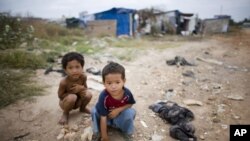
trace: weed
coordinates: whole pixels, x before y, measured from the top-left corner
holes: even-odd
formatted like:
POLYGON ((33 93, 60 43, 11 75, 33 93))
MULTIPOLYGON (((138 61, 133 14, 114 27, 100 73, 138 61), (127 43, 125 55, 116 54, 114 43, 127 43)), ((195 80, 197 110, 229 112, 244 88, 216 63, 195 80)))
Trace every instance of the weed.
POLYGON ((41 95, 43 91, 43 87, 36 84, 30 79, 33 75, 32 71, 24 70, 15 70, 9 69, 5 68, 7 69, 1 69, 0 72, 0 84, 1 82, 0 89, 0 108, 4 107, 14 102, 19 99, 28 97, 32 96, 41 95))
POLYGON ((9 50, 0 53, 0 64, 1 68, 9 67, 10 68, 18 68, 27 69, 27 68, 31 69, 35 69, 42 68, 46 66, 46 62, 45 58, 42 57, 42 55, 38 55, 36 54, 23 51, 19 50, 9 50))
POLYGON ((33 26, 29 25, 30 26, 24 26, 21 22, 19 18, 15 18, 0 14, 0 49, 2 50, 19 47, 21 43, 25 42, 31 45, 34 39, 34 38, 33 34, 34 30, 33 26))
POLYGON ((88 45, 84 44, 80 44, 76 46, 76 51, 82 53, 89 54, 93 54, 101 51, 102 49, 103 48, 97 47, 91 47, 93 46, 86 44, 88 45))

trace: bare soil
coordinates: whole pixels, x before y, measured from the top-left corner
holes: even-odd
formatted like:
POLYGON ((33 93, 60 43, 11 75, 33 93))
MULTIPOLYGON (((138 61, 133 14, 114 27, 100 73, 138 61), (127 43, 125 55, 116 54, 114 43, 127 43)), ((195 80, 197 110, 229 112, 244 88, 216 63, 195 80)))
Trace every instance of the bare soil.
MULTIPOLYGON (((175 141, 169 134, 169 130, 170 124, 166 123, 148 108, 148 106, 160 100, 171 100, 182 106, 186 107, 194 113, 195 118, 192 122, 196 129, 195 134, 199 140, 216 141, 229 141, 229 125, 234 124, 250 124, 250 89, 249 85, 250 81, 250 34, 249 30, 245 30, 240 33, 231 36, 221 35, 205 37, 199 40, 182 41, 179 47, 162 49, 148 48, 141 50, 135 58, 131 61, 117 61, 126 67, 126 85, 133 93, 137 102, 134 106, 137 112, 135 123, 135 130, 134 137, 136 141, 146 141, 155 140, 156 136, 162 138, 161 141, 175 141), (176 55, 184 57, 188 61, 197 65, 195 66, 170 66, 166 64, 166 60, 173 59, 176 55), (192 105, 187 105, 182 101, 190 99, 202 102, 202 106, 192 105), (223 63, 221 64, 196 60, 197 57, 216 60, 223 63), (186 77, 181 74, 187 71, 192 71, 195 77, 186 77), (174 94, 170 96, 165 92, 170 89, 173 89, 174 94), (230 96, 234 96, 240 99, 231 99, 230 96), (146 123, 147 127, 143 126, 142 122, 146 123)), ((0 110, 0 136, 2 141, 18 140, 23 141, 55 141, 63 126, 57 124, 62 112, 58 105, 57 90, 59 82, 62 77, 59 73, 53 72, 48 75, 44 75, 44 70, 37 70, 36 79, 38 82, 47 86, 45 95, 26 100, 21 100, 7 107, 0 110)), ((70 128, 78 124, 78 130, 76 133, 76 140, 80 140, 80 134, 82 134, 85 127, 90 126, 91 119, 90 115, 79 113, 78 110, 71 112, 69 123, 70 128)), ((97 99, 102 85, 92 78, 92 74, 88 74, 92 88, 93 98, 88 107, 93 107, 97 99)), ((94 56, 86 56, 86 68, 93 66, 101 69, 106 63, 101 57, 98 61, 94 56)), ((109 132, 111 141, 123 141, 119 132, 113 129, 109 132)), ((171 41, 156 41, 166 45, 171 41)), ((106 51, 115 50, 116 48, 110 48, 106 51)), ((120 47, 117 51, 123 51, 120 47)))

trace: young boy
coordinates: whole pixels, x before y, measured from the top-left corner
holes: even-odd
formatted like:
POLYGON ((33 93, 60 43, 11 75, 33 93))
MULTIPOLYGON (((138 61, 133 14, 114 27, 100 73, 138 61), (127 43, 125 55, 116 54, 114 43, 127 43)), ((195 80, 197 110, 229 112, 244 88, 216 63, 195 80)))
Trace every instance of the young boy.
POLYGON ((96 105, 91 112, 93 124, 93 131, 94 133, 93 140, 99 140, 101 136, 101 141, 109 141, 107 133, 107 127, 108 125, 113 127, 118 128, 123 132, 125 137, 127 141, 132 141, 132 134, 134 130, 134 125, 133 121, 136 113, 134 109, 131 108, 135 101, 133 96, 129 89, 124 86, 126 80, 125 77, 125 71, 124 67, 117 63, 111 62, 103 68, 102 73, 102 77, 105 89, 100 93, 98 101, 96 105))
POLYGON ((86 109, 87 104, 91 101, 92 95, 87 89, 87 85, 86 80, 87 82, 87 76, 83 73, 84 63, 85 63, 84 58, 81 54, 75 52, 71 52, 66 54, 65 54, 62 59, 62 66, 67 75, 66 77, 62 79, 59 85, 58 94, 59 100, 60 98, 59 104, 63 112, 61 119, 59 120, 59 124, 67 124, 68 122, 69 113, 71 110, 79 108, 79 111, 82 112, 89 113, 90 115, 90 111, 87 107, 86 109))

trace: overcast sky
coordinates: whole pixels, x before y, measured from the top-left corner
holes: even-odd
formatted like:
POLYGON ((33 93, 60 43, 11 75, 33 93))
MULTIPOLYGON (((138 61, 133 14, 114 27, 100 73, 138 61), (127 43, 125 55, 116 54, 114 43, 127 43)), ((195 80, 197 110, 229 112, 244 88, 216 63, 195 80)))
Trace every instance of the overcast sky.
POLYGON ((32 16, 46 18, 59 18, 63 15, 67 17, 79 17, 79 12, 86 11, 90 14, 110 9, 114 7, 132 8, 138 10, 144 8, 157 7, 166 11, 176 10, 177 9, 185 13, 193 13, 198 14, 199 17, 203 19, 206 18, 211 18, 215 15, 222 14, 230 15, 236 21, 240 21, 246 18, 250 18, 250 0, 0 0, 0 12, 10 12, 13 14, 19 13, 23 16, 28 13, 32 16))

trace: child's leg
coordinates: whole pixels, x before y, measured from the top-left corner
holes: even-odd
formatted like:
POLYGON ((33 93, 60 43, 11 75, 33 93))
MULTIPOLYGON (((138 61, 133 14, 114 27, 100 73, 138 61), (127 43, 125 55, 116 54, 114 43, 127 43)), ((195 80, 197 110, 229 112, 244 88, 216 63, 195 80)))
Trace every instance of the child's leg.
POLYGON ((80 110, 82 112, 89 113, 90 115, 90 110, 86 107, 87 105, 90 101, 92 97, 92 94, 88 91, 82 91, 84 92, 80 92, 81 101, 80 110))
POLYGON ((136 112, 134 109, 130 108, 129 108, 125 110, 120 113, 117 117, 113 119, 113 124, 117 127, 123 131, 121 132, 123 132, 129 135, 133 133, 134 131, 134 120, 136 112))
POLYGON ((100 116, 96 109, 96 107, 94 107, 91 111, 92 123, 93 133, 95 134, 99 133, 100 125, 100 116))
POLYGON ((77 96, 74 94, 69 94, 69 95, 64 98, 64 99, 59 102, 59 104, 62 110, 63 110, 63 114, 60 120, 59 121, 60 124, 67 124, 68 122, 68 120, 69 112, 74 108, 76 100, 77 100, 77 96))
MULTIPOLYGON (((93 107, 91 111, 92 123, 93 133, 99 133, 100 131, 100 115, 97 111, 95 106, 94 109, 93 107)), ((107 125, 110 126, 112 126, 113 120, 109 119, 107 121, 107 125)))

